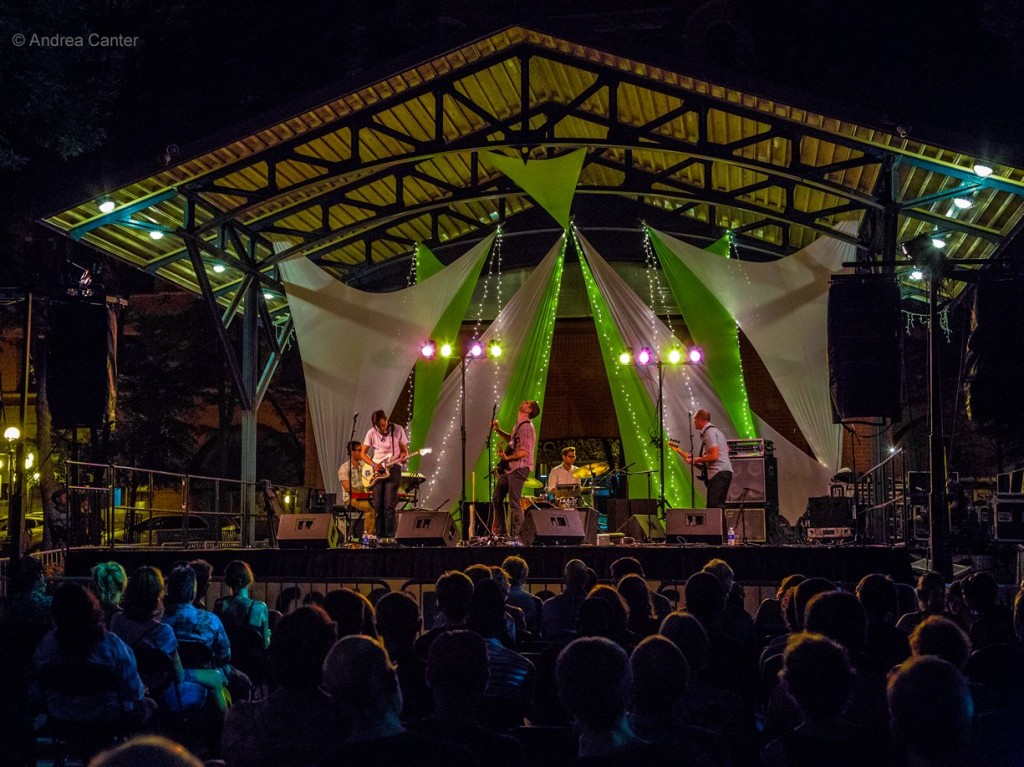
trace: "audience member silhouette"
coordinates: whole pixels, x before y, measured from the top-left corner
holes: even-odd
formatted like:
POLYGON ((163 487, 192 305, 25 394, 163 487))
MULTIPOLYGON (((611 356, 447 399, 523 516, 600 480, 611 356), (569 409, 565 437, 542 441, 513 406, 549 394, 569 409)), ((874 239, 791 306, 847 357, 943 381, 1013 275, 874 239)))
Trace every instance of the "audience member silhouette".
POLYGON ((966 681, 960 672, 950 663, 934 656, 911 658, 893 670, 888 679, 887 694, 893 735, 905 747, 908 767, 952 767, 966 763, 973 715, 973 705, 966 681))
POLYGON ((563 589, 561 593, 544 602, 542 610, 542 634, 546 640, 554 640, 569 634, 575 629, 577 611, 587 595, 588 569, 583 560, 573 559, 567 562, 563 571, 563 589))
POLYGON ((651 593, 642 577, 634 574, 630 574, 623 577, 616 585, 616 589, 625 602, 628 608, 629 618, 627 625, 628 630, 641 639, 656 633, 661 623, 654 615, 650 597, 651 593))
MULTIPOLYGON (((197 583, 194 604, 197 609, 207 609, 207 599, 209 587, 213 574, 213 567, 211 563, 201 558, 193 560, 187 564, 195 571, 197 583)), ((225 571, 225 581, 228 575, 225 571)))
POLYGON ((113 615, 121 610, 121 600, 129 577, 121 564, 111 561, 95 565, 91 571, 92 585, 103 612, 105 626, 110 626, 113 615))
POLYGON ((349 727, 346 743, 320 763, 326 767, 356 765, 363 767, 392 767, 396 765, 413 764, 429 767, 460 767, 477 763, 467 749, 405 730, 399 718, 402 707, 401 693, 394 667, 382 645, 374 639, 364 636, 348 636, 337 641, 324 661, 323 682, 326 690, 333 698, 349 727))
MULTIPOLYGON (((642 578, 646 578, 641 562, 634 557, 622 557, 613 561, 610 567, 610 576, 613 583, 618 583, 627 575, 637 575, 642 578)), ((652 608, 659 622, 675 609, 673 603, 665 596, 649 588, 652 608)))
POLYGON ((448 571, 441 575, 435 585, 435 593, 437 609, 433 627, 418 638, 415 645, 416 654, 425 661, 428 655, 430 645, 440 633, 455 628, 466 628, 466 622, 470 601, 474 590, 473 583, 467 575, 460 571, 448 571))
POLYGON ((541 629, 542 609, 542 601, 524 587, 529 574, 529 566, 524 558, 517 556, 509 556, 502 562, 502 568, 508 573, 510 581, 509 593, 506 598, 507 603, 519 608, 523 611, 527 629, 535 634, 539 634, 541 629))
POLYGON ((1009 608, 999 602, 998 583, 989 572, 977 572, 963 581, 963 596, 967 607, 969 628, 968 633, 975 651, 979 650, 989 645, 1010 642, 1015 640, 1012 614, 1009 608))
POLYGON ((354 635, 362 635, 377 637, 376 617, 374 608, 366 597, 357 591, 347 588, 332 589, 326 594, 322 607, 336 624, 339 638, 354 635))
POLYGON ((493 732, 481 726, 478 716, 489 674, 489 662, 485 641, 473 631, 453 630, 438 637, 431 647, 427 664, 427 677, 433 701, 433 714, 428 718, 412 724, 410 728, 434 738, 465 747, 473 754, 479 764, 497 767, 516 767, 523 764, 523 751, 518 741, 511 737, 493 732))
POLYGON ((430 715, 432 708, 432 695, 426 677, 426 662, 415 654, 415 641, 422 624, 418 603, 409 593, 398 591, 385 594, 377 604, 376 613, 377 629, 391 660, 395 663, 403 699, 402 721, 413 721, 430 715))
POLYGON ((875 573, 863 577, 857 585, 856 595, 864 609, 866 621, 866 634, 863 649, 864 660, 858 663, 858 668, 884 675, 894 666, 907 659, 910 654, 906 633, 895 626, 898 615, 898 599, 896 585, 889 576, 875 573))
POLYGON ((925 619, 933 615, 939 615, 956 621, 952 615, 946 612, 946 589, 944 580, 942 575, 934 571, 930 571, 918 576, 916 592, 919 610, 902 615, 897 622, 897 628, 909 634, 925 619))
POLYGON ((119 745, 95 756, 89 763, 88 767, 203 767, 203 762, 181 745, 159 735, 138 735, 119 745))
POLYGON ((323 609, 315 606, 303 606, 282 617, 270 645, 271 675, 276 687, 265 699, 233 705, 225 719, 221 750, 228 767, 306 767, 340 747, 345 738, 345 724, 330 698, 321 688, 323 663, 336 640, 336 627, 323 609))
POLYGON ((702 571, 713 574, 719 581, 723 592, 724 608, 721 619, 723 633, 749 648, 751 652, 759 650, 755 637, 753 620, 745 609, 741 598, 738 604, 730 598, 735 586, 735 580, 734 571, 728 563, 721 559, 716 558, 711 560, 704 565, 702 571))

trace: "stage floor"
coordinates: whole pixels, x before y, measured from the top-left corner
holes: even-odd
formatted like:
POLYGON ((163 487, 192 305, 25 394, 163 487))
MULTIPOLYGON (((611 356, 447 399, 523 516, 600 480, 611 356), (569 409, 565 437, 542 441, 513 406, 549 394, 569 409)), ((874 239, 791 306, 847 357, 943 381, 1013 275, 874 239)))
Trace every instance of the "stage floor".
POLYGON ((69 550, 65 564, 66 576, 88 576, 91 567, 100 561, 119 561, 129 573, 141 565, 157 566, 167 574, 176 561, 203 558, 211 563, 218 578, 231 560, 242 559, 250 564, 258 580, 308 579, 327 582, 369 579, 402 579, 432 583, 446 569, 463 569, 475 563, 498 565, 510 554, 521 556, 530 564, 530 580, 560 581, 565 562, 576 557, 583 560, 603 578, 608 578, 610 563, 621 557, 631 556, 641 561, 647 578, 660 581, 683 581, 712 558, 719 557, 730 563, 739 581, 777 582, 790 573, 824 577, 841 583, 855 583, 869 572, 889 574, 898 582, 913 584, 915 577, 911 564, 914 558, 907 549, 883 546, 771 545, 747 545, 731 546, 650 544, 633 546, 431 547, 394 546, 369 549, 351 548, 320 550, 256 548, 251 549, 209 548, 84 548, 69 550))

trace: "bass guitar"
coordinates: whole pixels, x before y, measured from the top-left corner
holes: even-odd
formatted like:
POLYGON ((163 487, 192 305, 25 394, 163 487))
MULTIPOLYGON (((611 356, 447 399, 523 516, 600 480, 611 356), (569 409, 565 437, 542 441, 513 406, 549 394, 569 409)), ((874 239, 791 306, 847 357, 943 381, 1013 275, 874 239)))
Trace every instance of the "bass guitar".
MULTIPOLYGON (((364 489, 369 490, 379 481, 388 477, 391 467, 397 463, 391 454, 383 454, 379 462, 371 464, 362 463, 360 469, 360 473, 364 489)), ((434 451, 430 448, 423 448, 407 455, 403 462, 417 455, 427 455, 434 451)))
POLYGON ((503 451, 503 456, 498 463, 495 470, 497 475, 500 476, 508 472, 510 463, 507 459, 508 456, 512 455, 515 451, 511 445, 507 445, 503 451))
MULTIPOLYGON (((691 454, 681 449, 679 441, 673 438, 667 438, 666 441, 668 447, 688 461, 692 458, 691 454)), ((694 464, 697 468, 696 478, 706 484, 708 481, 707 464, 694 464)))

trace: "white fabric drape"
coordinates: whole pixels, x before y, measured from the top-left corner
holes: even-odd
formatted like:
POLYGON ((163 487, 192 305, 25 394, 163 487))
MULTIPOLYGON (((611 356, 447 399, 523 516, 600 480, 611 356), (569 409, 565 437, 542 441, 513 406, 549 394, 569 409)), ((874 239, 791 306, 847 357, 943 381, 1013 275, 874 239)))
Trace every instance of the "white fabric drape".
MULTIPOLYGON (((501 311, 481 338, 485 348, 492 338, 502 341, 504 353, 498 362, 488 358, 466 363, 466 469, 467 483, 484 449, 494 406, 501 403, 518 360, 530 351, 524 347, 561 254, 563 243, 560 239, 501 311)), ((462 471, 460 427, 461 371, 456 365, 445 379, 435 413, 424 443, 435 451, 422 459, 418 471, 428 478, 420 488, 420 505, 425 508, 447 508, 459 501, 462 471)), ((487 478, 478 476, 476 480, 476 498, 486 497, 487 478)))
MULTIPOLYGON (((762 359, 817 459, 834 473, 840 465, 842 432, 840 425, 832 423, 827 364, 827 298, 831 277, 844 271, 841 263, 855 259, 855 246, 825 236, 798 252, 778 261, 767 263, 743 262, 715 255, 658 232, 658 236, 731 313, 762 359)), ((843 231, 852 231, 853 224, 842 224, 843 231)), ((686 308, 680 307, 685 318, 686 308)))
POLYGON ((426 339, 465 281, 476 275, 494 240, 493 233, 441 272, 412 287, 389 293, 368 293, 341 283, 305 258, 296 257, 280 264, 304 369, 309 406, 324 485, 328 492, 338 492, 337 467, 343 462, 345 445, 354 426, 354 439, 361 440, 370 426, 370 415, 376 408, 391 412, 426 339))
MULTIPOLYGON (((579 240, 601 294, 625 344, 635 351, 647 345, 664 358, 671 347, 682 343, 580 233, 579 240)), ((715 392, 702 365, 663 365, 662 383, 664 402, 665 435, 679 440, 684 449, 689 449, 690 412, 704 407, 711 412, 715 423, 728 435, 735 435, 737 431, 720 399, 715 392)), ((658 373, 656 365, 636 368, 652 402, 657 407, 658 373)), ((658 434, 657 422, 649 425, 652 437, 658 434)), ((679 460, 673 452, 666 455, 666 463, 679 460)), ((698 485, 696 493, 703 499, 703 489, 698 485)), ((689 504, 690 498, 675 500, 689 504)))

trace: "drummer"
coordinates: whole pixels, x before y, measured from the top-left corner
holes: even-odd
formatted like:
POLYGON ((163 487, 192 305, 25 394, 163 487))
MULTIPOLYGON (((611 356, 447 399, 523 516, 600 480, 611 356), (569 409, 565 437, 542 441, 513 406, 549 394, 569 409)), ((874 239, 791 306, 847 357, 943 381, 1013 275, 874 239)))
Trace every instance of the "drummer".
POLYGON ((547 492, 553 498, 555 495, 555 491, 558 486, 574 485, 579 486, 580 482, 574 472, 574 464, 576 457, 576 450, 574 446, 567 446, 561 451, 562 463, 551 470, 548 477, 547 492))

